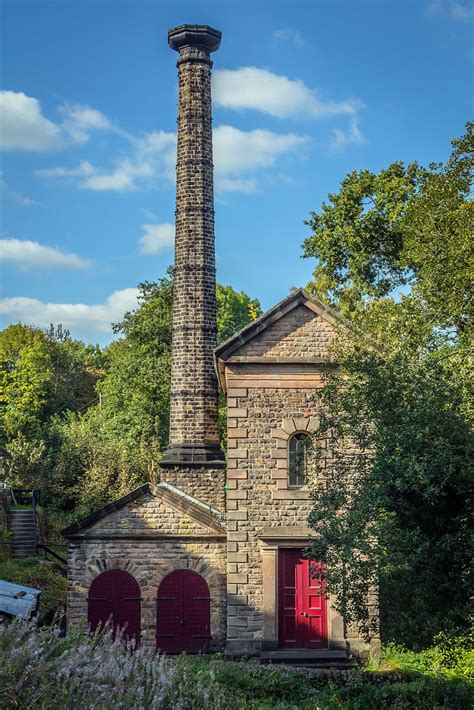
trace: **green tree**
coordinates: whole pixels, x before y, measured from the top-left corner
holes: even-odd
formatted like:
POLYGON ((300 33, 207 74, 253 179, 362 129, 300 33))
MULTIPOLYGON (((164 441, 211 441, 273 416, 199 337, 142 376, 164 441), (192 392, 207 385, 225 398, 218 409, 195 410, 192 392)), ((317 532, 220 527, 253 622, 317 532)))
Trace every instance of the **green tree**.
MULTIPOLYGON (((161 454, 168 442, 169 410, 169 395, 171 356, 173 279, 171 271, 157 283, 144 283, 139 286, 139 304, 137 309, 124 315, 122 321, 114 325, 114 331, 122 337, 109 345, 101 355, 105 362, 106 373, 97 386, 97 403, 81 414, 76 413, 52 418, 44 434, 48 474, 45 483, 47 503, 78 515, 87 513, 157 475, 161 454)), ((259 303, 228 287, 217 286, 218 307, 217 311, 219 338, 229 337, 234 330, 244 326, 260 313, 259 303)))
POLYGON ((103 374, 103 360, 98 346, 87 346, 71 339, 68 332, 59 327, 55 329, 51 327, 47 332, 30 326, 14 324, 0 332, 0 415, 3 441, 7 444, 16 436, 21 434, 31 438, 40 433, 41 429, 51 416, 68 410, 79 411, 92 403, 96 397, 95 388, 96 382, 103 374))
POLYGON ((464 137, 451 141, 454 149, 446 164, 434 163, 425 169, 415 162, 407 165, 397 162, 376 174, 367 170, 351 173, 343 180, 339 194, 329 194, 329 203, 323 203, 320 213, 313 212, 308 223, 313 233, 304 243, 304 256, 318 259, 311 287, 321 298, 333 304, 346 315, 381 329, 382 304, 391 310, 394 294, 399 290, 408 295, 400 312, 414 308, 429 321, 431 328, 453 329, 455 337, 461 336, 472 323, 472 275, 473 271, 472 230, 474 219, 474 204, 471 198, 471 180, 474 163, 474 123, 467 123, 464 137), (375 318, 370 318, 373 305, 377 314, 375 318))
POLYGON ((0 408, 3 441, 5 442, 22 432, 34 432, 47 414, 49 401, 54 378, 50 344, 45 333, 38 329, 17 324, 8 327, 0 333, 0 408))
POLYGON ((218 344, 224 342, 231 337, 239 330, 256 318, 261 314, 260 302, 256 299, 252 299, 243 291, 237 292, 229 286, 225 286, 218 284, 216 289, 217 309, 218 344))
POLYGON ((342 310, 355 327, 353 333, 344 332, 334 345, 338 368, 327 374, 321 432, 333 437, 330 449, 316 449, 314 503, 310 522, 315 531, 314 556, 327 562, 326 578, 343 616, 368 636, 376 631, 370 609, 371 590, 379 587, 383 637, 414 644, 429 643, 436 631, 466 624, 469 612, 470 564, 472 549, 469 468, 472 458, 471 353, 469 337, 472 330, 472 251, 470 238, 473 216, 471 181, 473 162, 473 125, 468 123, 466 136, 452 142, 454 150, 446 164, 433 164, 426 168, 396 162, 378 174, 363 171, 349 175, 319 214, 313 213, 309 222, 314 232, 304 243, 305 255, 318 259, 311 288, 342 310), (374 334, 381 348, 358 334, 361 330, 374 334))
MULTIPOLYGON (((115 332, 123 335, 122 339, 113 343, 106 351, 109 362, 108 374, 100 385, 102 413, 117 438, 125 442, 131 452, 148 452, 150 469, 154 468, 168 442, 169 414, 169 394, 171 357, 173 280, 171 270, 166 277, 157 283, 145 283, 140 285, 139 308, 133 312, 126 313, 122 321, 114 326, 115 332)), ((217 306, 218 340, 222 342, 259 315, 261 311, 257 300, 252 300, 243 292, 238 293, 229 286, 217 285, 217 306)))

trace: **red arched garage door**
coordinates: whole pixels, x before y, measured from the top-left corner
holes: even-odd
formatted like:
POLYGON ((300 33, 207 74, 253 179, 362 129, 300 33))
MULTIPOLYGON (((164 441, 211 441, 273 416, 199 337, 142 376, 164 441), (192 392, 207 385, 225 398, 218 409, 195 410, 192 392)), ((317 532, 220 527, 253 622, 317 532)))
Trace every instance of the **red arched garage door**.
POLYGON ((183 652, 192 653, 210 653, 210 595, 208 586, 203 577, 191 570, 184 569, 173 571, 163 579, 158 589, 157 602, 157 628, 156 632, 157 650, 168 653, 177 653, 183 652))
POLYGON ((125 639, 135 639, 137 643, 140 638, 140 625, 141 607, 140 588, 135 578, 125 571, 117 569, 113 569, 105 572, 96 577, 90 586, 88 601, 88 622, 92 632, 101 627, 110 619, 113 625, 114 633, 119 628, 124 630, 125 639))

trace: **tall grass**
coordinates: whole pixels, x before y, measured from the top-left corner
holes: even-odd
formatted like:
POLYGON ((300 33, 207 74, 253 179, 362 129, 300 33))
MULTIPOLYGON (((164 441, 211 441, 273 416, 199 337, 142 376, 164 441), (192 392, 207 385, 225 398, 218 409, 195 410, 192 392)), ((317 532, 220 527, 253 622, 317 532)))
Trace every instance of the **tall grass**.
POLYGON ((14 621, 0 624, 0 708, 38 710, 200 710, 392 710, 425 710, 448 709, 457 710, 474 707, 474 699, 468 677, 469 657, 464 654, 458 664, 458 649, 452 644, 443 655, 437 651, 421 656, 394 647, 387 651, 385 662, 390 658, 394 667, 401 668, 401 682, 393 683, 382 674, 358 672, 340 682, 313 677, 305 672, 277 666, 262 666, 257 663, 225 661, 222 656, 206 657, 168 657, 138 648, 120 638, 114 640, 109 629, 91 636, 83 629, 71 628, 63 636, 59 626, 37 626, 32 622, 14 621))
POLYGON ((36 628, 33 623, 14 621, 10 625, 0 625, 0 707, 17 708, 54 708, 59 707, 75 709, 108 708, 120 709, 145 708, 152 710, 175 708, 211 708, 224 707, 223 691, 213 683, 212 673, 204 679, 186 674, 179 664, 164 656, 153 655, 140 648, 134 649, 120 639, 113 640, 109 631, 90 636, 79 630, 70 629, 64 638, 60 636, 59 626, 36 628))

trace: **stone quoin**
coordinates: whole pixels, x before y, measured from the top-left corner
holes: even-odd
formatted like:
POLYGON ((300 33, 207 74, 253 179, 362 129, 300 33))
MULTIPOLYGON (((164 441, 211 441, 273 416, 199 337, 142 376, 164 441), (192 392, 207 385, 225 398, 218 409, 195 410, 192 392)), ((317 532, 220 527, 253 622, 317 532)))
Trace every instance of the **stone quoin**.
POLYGON ((177 61, 179 80, 176 186, 176 228, 169 444, 160 463, 160 483, 146 484, 63 530, 68 542, 68 623, 111 618, 123 624, 124 609, 117 610, 119 596, 106 588, 127 573, 138 585, 141 596, 134 601, 134 623, 143 645, 160 650, 195 652, 224 651, 230 655, 253 655, 268 659, 346 659, 348 654, 367 654, 368 646, 355 630, 345 626, 328 596, 314 583, 313 566, 303 554, 312 542, 307 520, 312 507, 311 486, 319 484, 312 477, 306 447, 317 441, 324 448, 332 444, 319 433, 323 379, 328 368, 337 367, 329 352, 332 339, 349 326, 339 314, 300 288, 217 348, 211 89, 211 53, 219 49, 222 33, 206 25, 181 25, 168 32, 168 45, 179 53, 177 61), (218 426, 218 385, 227 399, 227 453, 221 450, 218 426), (90 595, 91 584, 106 591, 101 603, 90 595))

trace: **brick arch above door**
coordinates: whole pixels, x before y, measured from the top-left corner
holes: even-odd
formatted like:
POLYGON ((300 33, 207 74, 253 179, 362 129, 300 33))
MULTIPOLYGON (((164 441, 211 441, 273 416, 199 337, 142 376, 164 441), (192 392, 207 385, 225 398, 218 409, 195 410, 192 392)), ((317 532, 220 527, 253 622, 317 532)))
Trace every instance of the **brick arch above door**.
POLYGON ((155 588, 158 588, 161 582, 167 575, 176 570, 187 569, 196 572, 203 577, 208 585, 211 595, 215 598, 225 595, 225 582, 220 574, 211 568, 206 562, 201 559, 195 558, 188 558, 187 560, 179 559, 173 560, 167 559, 166 561, 158 562, 155 569, 151 573, 147 575, 147 586, 155 588))
POLYGON ((111 557, 103 557, 101 558, 93 558, 88 560, 85 566, 81 581, 84 587, 89 587, 95 578, 103 572, 115 569, 118 569, 127 572, 136 579, 141 588, 146 585, 148 576, 140 562, 125 558, 111 557))

